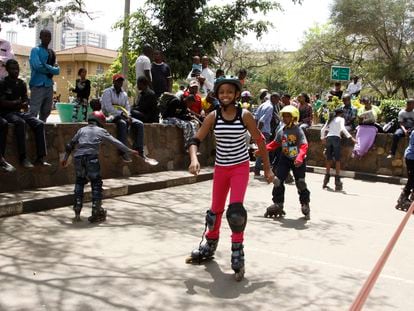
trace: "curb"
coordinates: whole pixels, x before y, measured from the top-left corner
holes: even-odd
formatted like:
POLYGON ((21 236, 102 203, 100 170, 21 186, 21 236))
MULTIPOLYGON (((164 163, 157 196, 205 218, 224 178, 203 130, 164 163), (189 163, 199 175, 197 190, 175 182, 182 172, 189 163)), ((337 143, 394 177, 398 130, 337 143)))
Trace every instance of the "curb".
MULTIPOLYGON (((110 179, 104 180, 103 193, 103 199, 143 192, 157 190, 172 187, 201 182, 209 180, 213 178, 213 173, 211 169, 196 176, 188 176, 172 178, 168 178, 163 180, 148 181, 149 175, 142 176, 142 181, 137 177, 129 180, 124 178, 116 179, 110 179), (132 181, 132 184, 126 184, 127 181, 132 181)), ((45 197, 38 198, 34 195, 30 197, 30 192, 25 192, 26 198, 16 198, 15 194, 13 198, 0 198, 0 217, 6 217, 49 210, 66 206, 73 204, 73 185, 65 185, 59 195, 49 195, 45 197)), ((91 192, 90 187, 85 187, 84 202, 91 202, 91 192)), ((49 192, 56 187, 42 189, 42 192, 49 192)))
MULTIPOLYGON (((405 178, 394 176, 381 175, 351 171, 345 171, 341 170, 340 177, 352 178, 356 180, 359 180, 371 182, 379 182, 393 184, 401 185, 405 185, 407 181, 407 178, 405 178)), ((307 166, 307 172, 319 174, 325 174, 325 168, 321 167, 311 166, 307 166)), ((334 170, 334 168, 330 170, 334 170)))
MULTIPOLYGON (((73 201, 73 184, 60 187, 53 187, 24 192, 18 194, 14 193, 7 195, 0 195, 0 217, 7 217, 22 214, 38 212, 72 205, 73 201)), ((129 178, 105 179, 103 189, 103 199, 114 198, 114 197, 162 189, 196 183, 213 179, 213 168, 208 169, 204 169, 202 173, 196 176, 189 175, 187 176, 171 177, 171 172, 162 172, 142 175, 129 178)), ((349 171, 341 171, 342 177, 371 182, 380 182, 401 185, 405 185, 408 179, 399 177, 349 171)), ((325 174, 325 168, 312 166, 307 166, 307 172, 318 174, 325 174)), ((89 187, 85 187, 84 202, 91 202, 91 191, 89 187)), ((250 171, 254 171, 254 166, 251 165, 250 171)), ((179 171, 175 174, 185 173, 179 171)))

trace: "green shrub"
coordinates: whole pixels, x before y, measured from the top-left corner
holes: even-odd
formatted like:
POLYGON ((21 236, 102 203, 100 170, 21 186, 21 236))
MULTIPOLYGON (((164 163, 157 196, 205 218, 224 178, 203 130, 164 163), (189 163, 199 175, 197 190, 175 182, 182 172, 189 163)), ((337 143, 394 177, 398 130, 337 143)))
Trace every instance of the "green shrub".
POLYGON ((405 107, 407 101, 403 100, 393 99, 384 99, 386 100, 381 100, 381 103, 379 107, 381 110, 381 121, 385 123, 389 122, 394 121, 398 124, 398 114, 401 109, 405 107))

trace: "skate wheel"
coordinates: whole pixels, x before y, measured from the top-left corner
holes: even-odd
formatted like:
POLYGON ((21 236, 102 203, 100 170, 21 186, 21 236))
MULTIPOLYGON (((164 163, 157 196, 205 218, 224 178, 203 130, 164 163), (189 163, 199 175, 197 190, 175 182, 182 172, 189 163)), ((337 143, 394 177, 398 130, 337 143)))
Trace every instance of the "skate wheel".
POLYGON ((82 221, 83 220, 79 217, 81 216, 76 216, 72 219, 72 223, 78 223, 82 221))
POLYGON ((186 258, 185 261, 186 264, 190 264, 193 263, 193 258, 190 256, 186 258))
POLYGON ((242 281, 244 277, 245 271, 243 267, 242 269, 241 269, 237 272, 235 272, 235 280, 238 282, 242 281))
POLYGON ((264 214, 264 218, 268 218, 269 216, 268 212, 266 211, 264 214))

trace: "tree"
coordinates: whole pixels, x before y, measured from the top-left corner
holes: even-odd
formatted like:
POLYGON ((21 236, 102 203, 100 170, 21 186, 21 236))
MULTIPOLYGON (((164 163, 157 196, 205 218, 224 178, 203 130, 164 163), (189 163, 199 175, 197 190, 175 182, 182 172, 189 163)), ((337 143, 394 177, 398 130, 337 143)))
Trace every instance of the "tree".
POLYGON ((54 11, 55 16, 62 20, 67 13, 79 13, 88 15, 90 17, 88 12, 85 9, 85 5, 83 0, 71 0, 63 4, 58 0, 37 0, 33 1, 25 0, 15 0, 11 1, 2 1, 0 8, 0 21, 5 22, 18 21, 23 24, 29 26, 33 26, 37 18, 37 13, 44 11, 54 11))
POLYGON ((286 68, 287 79, 290 92, 295 93, 304 91, 314 93, 320 93, 324 90, 328 90, 332 83, 330 79, 330 71, 332 65, 341 65, 351 67, 351 72, 358 73, 361 69, 364 53, 366 49, 366 44, 362 41, 355 37, 347 36, 339 29, 330 23, 320 26, 318 25, 311 28, 306 32, 301 48, 288 58, 288 65, 286 68))
POLYGON ((346 36, 357 36, 362 41, 366 41, 367 47, 364 57, 367 61, 365 64, 371 64, 369 73, 372 79, 371 86, 381 93, 383 92, 374 81, 382 81, 382 86, 387 96, 394 96, 401 88, 403 93, 404 97, 408 96, 407 88, 413 88, 414 52, 414 2, 405 0, 335 0, 332 9, 332 18, 336 26, 340 27, 346 36))
MULTIPOLYGON (((147 0, 145 7, 132 14, 129 21, 130 31, 129 49, 138 52, 145 43, 151 43, 158 49, 162 50, 176 77, 183 77, 187 75, 191 67, 191 56, 195 54, 207 54, 211 56, 217 55, 215 47, 229 40, 238 39, 253 30, 259 38, 268 28, 271 23, 263 21, 254 21, 251 17, 255 13, 261 12, 266 13, 271 10, 281 8, 277 2, 269 0, 236 0, 227 5, 219 6, 207 6, 208 0, 176 0, 172 1, 166 0, 147 0)), ((119 22, 116 27, 120 28, 124 27, 124 22, 119 22)), ((291 0, 297 3, 301 1, 291 0)))

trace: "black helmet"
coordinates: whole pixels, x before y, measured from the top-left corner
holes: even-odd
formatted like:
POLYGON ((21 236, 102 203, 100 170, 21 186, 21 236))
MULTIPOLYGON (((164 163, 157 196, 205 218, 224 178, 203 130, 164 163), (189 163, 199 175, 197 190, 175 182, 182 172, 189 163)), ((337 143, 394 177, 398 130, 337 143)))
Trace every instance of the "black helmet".
POLYGON ((240 81, 238 78, 231 76, 224 76, 217 78, 215 81, 214 88, 214 92, 217 99, 217 94, 219 87, 223 84, 232 84, 236 86, 236 91, 237 91, 241 92, 242 88, 242 86, 240 81))

